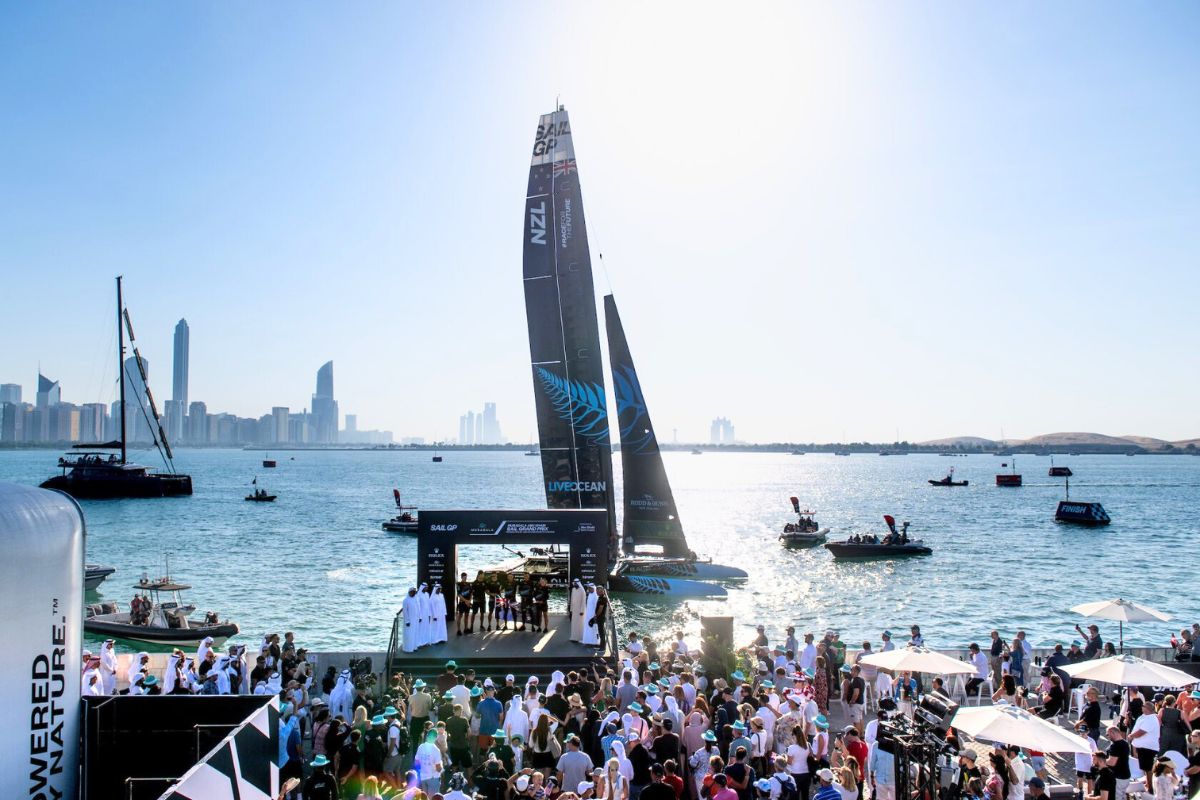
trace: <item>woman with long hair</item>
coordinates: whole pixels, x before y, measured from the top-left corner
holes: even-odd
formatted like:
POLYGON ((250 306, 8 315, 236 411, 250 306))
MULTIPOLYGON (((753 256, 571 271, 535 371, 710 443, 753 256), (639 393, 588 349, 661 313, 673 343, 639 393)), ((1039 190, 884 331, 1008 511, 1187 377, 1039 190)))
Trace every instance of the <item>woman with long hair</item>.
POLYGON ((813 680, 814 696, 820 713, 828 715, 829 689, 829 681, 825 657, 820 655, 816 657, 815 666, 815 674, 813 680))
POLYGON ((543 714, 539 717, 529 742, 531 754, 530 766, 536 770, 552 769, 557 762, 558 757, 554 754, 553 750, 557 742, 554 738, 550 728, 551 718, 549 714, 543 714))
POLYGON ((857 781, 858 763, 854 757, 847 755, 843 759, 841 768, 837 771, 834 786, 842 800, 857 800, 859 794, 857 781))
POLYGON ((1010 670, 1018 685, 1025 685, 1025 652, 1022 640, 1015 637, 1010 646, 1011 659, 1010 662, 1010 670))
POLYGON ((1153 788, 1154 800, 1173 800, 1176 789, 1179 785, 1180 781, 1176 773, 1174 765, 1170 758, 1160 757, 1156 761, 1152 769, 1151 777, 1153 788))
POLYGON ((1004 674, 1001 680, 1001 684, 993 694, 992 699, 993 703, 1004 701, 1017 706, 1021 705, 1020 698, 1017 691, 1017 684, 1013 674, 1004 674))
POLYGON ((992 752, 989 756, 989 761, 992 771, 986 783, 986 791, 988 800, 1007 800, 1009 792, 1009 768, 1006 760, 1002 754, 997 752, 992 752))

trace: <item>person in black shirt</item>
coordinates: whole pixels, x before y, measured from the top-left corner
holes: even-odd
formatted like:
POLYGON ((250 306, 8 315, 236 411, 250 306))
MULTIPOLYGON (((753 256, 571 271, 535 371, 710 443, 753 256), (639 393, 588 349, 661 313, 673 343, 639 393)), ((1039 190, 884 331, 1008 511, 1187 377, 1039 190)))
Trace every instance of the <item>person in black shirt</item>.
POLYGON ((534 606, 535 622, 534 631, 549 630, 548 616, 549 584, 545 578, 541 578, 534 593, 534 606))
POLYGON ((1085 796, 1085 800, 1116 800, 1117 795, 1116 786, 1116 781, 1113 770, 1107 763, 1108 754, 1103 751, 1099 751, 1093 754, 1093 768, 1096 774, 1093 793, 1085 796))
POLYGON ((672 719, 666 718, 654 725, 654 738, 651 745, 655 760, 658 764, 662 764, 669 760, 679 761, 681 745, 680 738, 672 729, 674 724, 672 719))
MULTIPOLYGON (((1055 673, 1050 675, 1051 687, 1049 691, 1043 694, 1043 707, 1039 714, 1043 719, 1050 719, 1062 713, 1064 706, 1065 695, 1059 674, 1055 673)), ((1047 671, 1052 671, 1048 666, 1047 671)))
POLYGON ((510 578, 506 580, 503 592, 504 601, 501 613, 502 617, 500 630, 507 630, 509 617, 512 616, 515 630, 517 625, 516 611, 517 607, 517 589, 515 581, 510 578))
POLYGON ((1125 798, 1126 790, 1131 778, 1130 759, 1132 752, 1131 746, 1120 729, 1114 726, 1109 728, 1107 732, 1110 742, 1104 761, 1105 766, 1109 768, 1112 773, 1114 784, 1114 793, 1108 799, 1125 798))
POLYGON ((304 782, 302 794, 304 800, 339 800, 341 796, 337 779, 328 774, 327 767, 331 764, 325 755, 317 755, 311 763, 313 771, 309 778, 304 782))
MULTIPOLYGON (((1103 641, 1099 632, 1098 626, 1094 624, 1089 625, 1086 633, 1078 624, 1074 628, 1085 638, 1086 644, 1083 654, 1084 661, 1097 658, 1103 646, 1103 641)), ((1109 798, 1109 800, 1114 800, 1114 798, 1109 798)))
POLYGON ((959 754, 959 766, 958 777, 954 789, 958 798, 965 798, 970 796, 968 789, 971 780, 982 778, 980 769, 976 766, 977 754, 970 750, 962 750, 959 754))
POLYGON ((482 571, 478 571, 475 581, 471 585, 471 609, 467 632, 473 634, 477 614, 479 619, 480 630, 483 630, 484 619, 487 595, 487 588, 482 571))
POLYGON ((467 580, 467 572, 462 572, 456 588, 456 607, 457 635, 469 634, 468 625, 471 603, 472 584, 467 580))
POLYGON ((636 739, 628 745, 627 756, 632 765, 633 777, 630 783, 630 796, 634 797, 644 788, 651 784, 651 769, 652 759, 650 753, 643 745, 640 739, 636 739))
POLYGON ((570 705, 564 693, 564 686, 561 684, 555 687, 555 692, 546 699, 545 704, 545 708, 554 718, 560 722, 565 722, 570 712, 570 705))
POLYGON ((766 647, 769 645, 769 641, 765 633, 765 627, 761 624, 756 627, 757 635, 753 641, 754 647, 766 647))
POLYGON ((507 785, 507 775, 503 774, 503 763, 494 756, 490 756, 484 767, 475 775, 475 782, 478 796, 485 800, 503 800, 507 785))
POLYGON ((535 581, 534 576, 530 574, 520 590, 520 614, 521 626, 517 630, 524 631, 526 627, 527 622, 531 624, 535 632, 538 631, 537 624, 537 620, 534 614, 534 599, 535 581))
POLYGON ((1099 700, 1099 694, 1097 689, 1090 687, 1086 693, 1086 704, 1080 715, 1079 721, 1075 725, 1076 730, 1083 732, 1095 742, 1099 742, 1102 712, 1099 700))
POLYGON ((739 746, 731 755, 732 762, 725 767, 725 774, 729 781, 728 786, 737 792, 740 800, 750 800, 753 796, 753 785, 755 778, 754 770, 747 763, 747 752, 745 747, 739 746))
POLYGON ((469 738, 469 722, 465 715, 462 705, 456 703, 453 707, 453 714, 446 722, 448 752, 452 766, 464 770, 469 770, 472 766, 469 738))
POLYGON ((676 800, 674 789, 662 781, 665 776, 665 770, 662 764, 656 763, 650 768, 651 782, 642 791, 639 797, 643 800, 676 800))

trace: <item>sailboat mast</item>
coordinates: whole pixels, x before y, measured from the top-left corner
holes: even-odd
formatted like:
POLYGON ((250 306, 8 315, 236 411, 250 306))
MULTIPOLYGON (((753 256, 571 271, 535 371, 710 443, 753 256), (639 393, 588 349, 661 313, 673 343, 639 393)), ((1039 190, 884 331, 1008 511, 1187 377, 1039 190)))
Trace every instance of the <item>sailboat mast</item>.
POLYGON ((125 464, 127 459, 126 444, 126 425, 125 392, 124 357, 125 350, 122 320, 122 276, 116 276, 117 288, 117 316, 118 342, 118 361, 120 401, 120 430, 121 452, 121 463, 125 464))

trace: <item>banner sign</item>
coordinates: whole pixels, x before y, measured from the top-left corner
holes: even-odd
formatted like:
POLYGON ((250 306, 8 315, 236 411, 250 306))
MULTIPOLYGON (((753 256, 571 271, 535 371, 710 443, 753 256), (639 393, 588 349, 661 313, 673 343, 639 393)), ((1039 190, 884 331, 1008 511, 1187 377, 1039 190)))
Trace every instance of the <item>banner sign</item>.
MULTIPOLYGON (((423 509, 419 516, 418 541, 418 583, 442 584, 444 596, 453 597, 457 578, 456 551, 459 545, 494 545, 499 546, 558 545, 569 548, 568 577, 606 586, 608 571, 608 512, 603 510, 453 510, 435 511, 423 509)), ((501 560, 502 552, 497 552, 497 561, 501 560)))
POLYGON ((4 557, 0 562, 0 584, 4 589, 4 612, 0 627, 0 674, 6 678, 0 685, 0 706, 9 711, 9 722, 0 731, 0 750, 10 768, 0 772, 0 797, 43 800, 77 797, 79 724, 82 665, 83 566, 85 549, 85 527, 81 509, 73 499, 59 492, 0 482, 0 530, 4 538, 4 557))

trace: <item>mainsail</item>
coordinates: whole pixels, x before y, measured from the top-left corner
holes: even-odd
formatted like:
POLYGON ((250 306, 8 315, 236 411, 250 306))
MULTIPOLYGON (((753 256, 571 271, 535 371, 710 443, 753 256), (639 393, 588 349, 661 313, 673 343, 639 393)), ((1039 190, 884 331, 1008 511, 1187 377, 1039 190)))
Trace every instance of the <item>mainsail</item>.
POLYGON ((604 303, 609 355, 618 414, 623 484, 623 549, 627 555, 636 554, 640 548, 661 548, 661 554, 670 557, 694 557, 688 548, 660 451, 613 295, 605 295, 604 303))
POLYGON ((533 148, 523 226, 524 287, 544 484, 548 508, 605 508, 609 509, 611 549, 616 550, 610 436, 593 282, 577 166, 567 112, 562 107, 540 118, 533 148))

